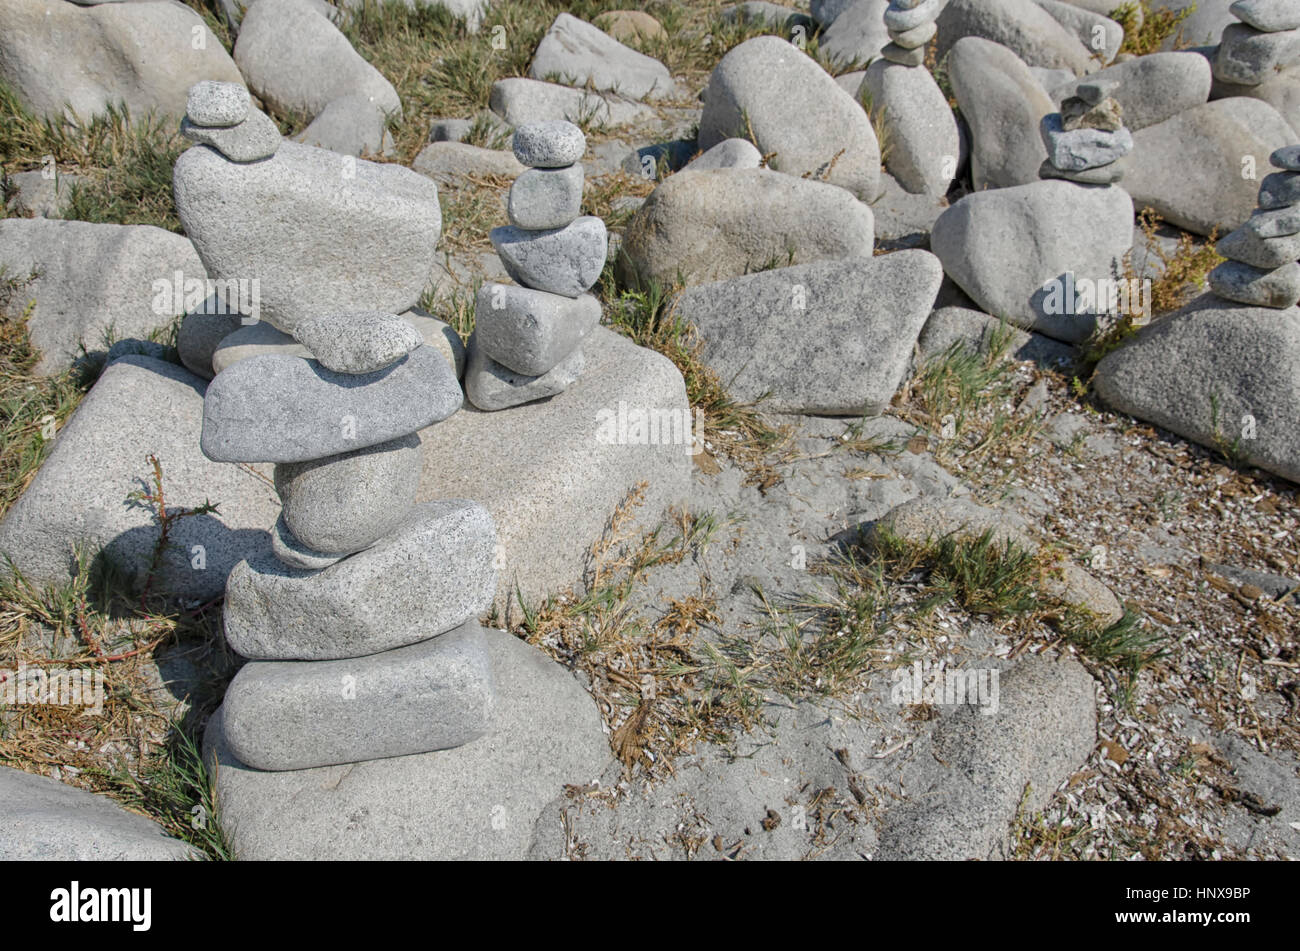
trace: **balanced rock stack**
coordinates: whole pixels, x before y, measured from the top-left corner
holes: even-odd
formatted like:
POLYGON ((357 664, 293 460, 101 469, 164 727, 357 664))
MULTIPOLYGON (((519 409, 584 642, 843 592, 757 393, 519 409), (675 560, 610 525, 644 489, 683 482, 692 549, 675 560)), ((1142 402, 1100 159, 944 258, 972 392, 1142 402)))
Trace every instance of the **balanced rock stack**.
POLYGON ((1293 0, 1236 0, 1228 10, 1242 22, 1225 26, 1213 65, 1214 76, 1221 82, 1252 86, 1259 85, 1283 70, 1300 62, 1300 4, 1293 0))
POLYGON ((251 356, 218 373, 205 394, 201 447, 213 461, 274 464, 274 484, 283 506, 268 551, 237 563, 227 582, 224 618, 226 638, 235 651, 249 659, 228 688, 221 721, 227 746, 247 767, 290 771, 457 747, 485 734, 493 708, 494 690, 484 634, 475 621, 495 593, 495 528, 484 507, 464 500, 415 503, 422 461, 418 431, 455 413, 463 399, 447 360, 402 318, 388 313, 351 313, 303 319, 292 331, 314 358, 279 354, 251 356))
POLYGON ((492 229, 490 239, 514 285, 485 283, 476 297, 476 326, 470 341, 465 381, 467 398, 479 410, 499 410, 556 395, 577 381, 583 369, 582 340, 599 322, 601 310, 598 300, 587 292, 598 279, 606 259, 608 242, 605 224, 599 217, 580 216, 584 175, 580 160, 586 150, 586 138, 576 125, 556 119, 519 126, 513 137, 513 154, 528 169, 513 182, 507 203, 511 226, 492 229))
POLYGON ((1279 149, 1270 155, 1270 163, 1279 170, 1264 177, 1259 190, 1258 207, 1246 223, 1219 241, 1215 250, 1228 259, 1210 272, 1208 280, 1211 291, 1221 298, 1240 303, 1281 309, 1293 306, 1300 300, 1300 194, 1300 145, 1279 149))
POLYGON ((247 88, 235 83, 212 81, 201 81, 190 88, 187 99, 186 116, 182 121, 180 132, 191 141, 212 147, 232 162, 247 163, 269 158, 277 152, 281 142, 278 128, 270 118, 251 104, 247 88))
POLYGON ((920 66, 924 63, 927 45, 937 32, 936 19, 942 8, 941 0, 891 0, 883 15, 884 23, 891 41, 882 48, 881 56, 888 61, 906 66, 920 66))
POLYGON ((1096 80, 1077 84, 1075 94, 1062 101, 1060 112, 1045 114, 1040 124, 1040 132, 1049 156, 1039 169, 1040 178, 1060 178, 1084 184, 1108 185, 1119 181, 1123 174, 1122 158, 1132 152, 1134 145, 1132 133, 1123 125, 1123 108, 1111 94, 1119 85, 1115 80, 1096 80))

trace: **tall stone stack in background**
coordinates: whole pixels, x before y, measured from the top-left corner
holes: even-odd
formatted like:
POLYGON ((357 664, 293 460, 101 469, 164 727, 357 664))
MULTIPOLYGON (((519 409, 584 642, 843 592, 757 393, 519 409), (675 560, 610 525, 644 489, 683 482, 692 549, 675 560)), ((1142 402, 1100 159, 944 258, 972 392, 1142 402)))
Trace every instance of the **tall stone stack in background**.
POLYGON ((1082 184, 1107 185, 1120 181, 1123 176, 1122 158, 1132 152, 1134 145, 1132 133, 1124 126, 1122 106, 1112 95, 1118 85, 1115 80, 1097 80, 1078 84, 1076 94, 1063 100, 1059 112, 1046 114, 1040 124, 1040 132, 1048 154, 1039 171, 1041 178, 1061 178, 1082 184))
POLYGON ((1260 85, 1279 71, 1300 63, 1300 5, 1293 0, 1236 0, 1228 10, 1242 22, 1225 26, 1213 65, 1214 76, 1222 82, 1251 86, 1260 85))
POLYGON ((499 410, 555 395, 576 383, 583 369, 582 340, 600 321, 600 302, 588 292, 598 279, 606 259, 608 241, 605 224, 599 217, 580 216, 584 175, 580 162, 587 145, 580 128, 564 120, 527 124, 516 130, 512 144, 515 156, 528 169, 512 184, 507 205, 511 226, 494 228, 489 237, 514 285, 485 283, 476 297, 476 326, 470 340, 465 382, 467 399, 480 410, 499 410))
POLYGON ((892 0, 883 16, 885 25, 891 41, 881 49, 881 56, 890 62, 905 66, 916 67, 924 64, 927 44, 935 36, 937 29, 935 21, 941 9, 940 0, 892 0))
POLYGON ((1300 205, 1300 144, 1277 150, 1270 157, 1270 163, 1279 170, 1266 176, 1260 185, 1258 207, 1246 223, 1219 241, 1215 250, 1228 259, 1208 274, 1209 289, 1221 298, 1239 303, 1281 309, 1293 306, 1300 300, 1300 205))

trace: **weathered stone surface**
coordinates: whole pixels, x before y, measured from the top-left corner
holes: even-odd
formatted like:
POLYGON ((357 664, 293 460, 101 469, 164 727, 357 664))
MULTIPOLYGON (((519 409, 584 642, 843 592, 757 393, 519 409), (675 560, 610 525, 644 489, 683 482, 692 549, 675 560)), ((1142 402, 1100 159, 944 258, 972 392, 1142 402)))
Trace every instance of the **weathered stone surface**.
POLYGON ((1034 0, 1038 5, 1046 11, 1072 35, 1076 38, 1088 53, 1102 64, 1109 64, 1114 60, 1124 39, 1124 32, 1122 26, 1108 16, 1087 10, 1070 2, 1060 2, 1056 0, 1034 0))
POLYGON ((1300 260, 1300 235, 1294 234, 1267 238, 1261 237, 1246 227, 1232 231, 1218 242, 1215 250, 1226 258, 1264 269, 1277 268, 1300 260))
POLYGON ((309 549, 327 555, 346 555, 366 548, 396 529, 407 517, 414 506, 421 462, 420 441, 415 433, 360 450, 309 461, 275 465, 274 484, 283 505, 282 518, 294 537, 309 549))
POLYGON ((1067 130, 1062 125, 1062 116, 1058 113, 1052 113, 1044 117, 1040 125, 1040 131, 1048 153, 1048 161, 1056 168, 1064 171, 1079 172, 1108 166, 1133 151, 1134 144, 1131 132, 1122 127, 1114 131, 1096 128, 1079 128, 1067 130))
POLYGON ((1265 211, 1278 210, 1300 202, 1300 174, 1287 171, 1279 171, 1265 176, 1260 185, 1258 196, 1258 208, 1265 211))
POLYGON ((250 99, 248 91, 242 84, 209 80, 204 80, 194 84, 187 93, 186 116, 196 125, 210 127, 229 127, 239 125, 247 117, 250 107, 250 99))
POLYGON ((719 280, 772 266, 869 255, 873 246, 873 216, 869 206, 851 200, 842 189, 824 183, 802 180, 766 169, 724 169, 673 175, 657 187, 626 227, 618 265, 627 283, 657 282, 666 287, 680 278, 685 285, 719 280))
POLYGON ((223 741, 242 764, 262 770, 297 770, 408 755, 459 747, 487 733, 494 707, 492 672, 483 631, 472 619, 446 634, 409 646, 357 658, 326 661, 254 661, 242 667, 227 690, 222 707, 223 741))
POLYGON ((393 155, 397 151, 391 134, 387 128, 387 117, 381 107, 364 94, 352 94, 332 100, 295 139, 299 142, 349 156, 374 155, 393 155))
POLYGON ((667 34, 659 21, 649 14, 639 10, 611 10, 601 14, 592 21, 594 26, 621 42, 640 42, 664 38, 667 34))
POLYGON ((218 300, 210 297, 202 307, 185 315, 180 325, 177 336, 177 348, 180 359, 187 369, 206 380, 211 380, 216 372, 213 367, 213 357, 217 348, 225 338, 245 325, 241 314, 222 313, 225 308, 205 306, 210 302, 217 304, 218 300))
POLYGON ((563 168, 580 162, 586 151, 586 138, 579 127, 566 120, 547 120, 523 124, 515 130, 511 145, 516 159, 525 166, 531 168, 563 168))
POLYGON ((201 289, 207 274, 188 239, 152 226, 130 226, 49 219, 0 219, 0 269, 8 279, 24 282, 12 295, 9 304, 14 318, 22 314, 30 301, 36 301, 26 323, 32 344, 42 353, 35 372, 45 375, 65 370, 80 358, 83 344, 88 354, 106 351, 105 337, 145 339, 168 328, 186 309, 186 281, 201 289))
POLYGON ((465 381, 466 399, 476 408, 483 411, 498 411, 548 398, 561 393, 575 384, 582 374, 585 362, 581 349, 572 350, 546 373, 539 375, 521 374, 492 359, 471 335, 465 381))
POLYGON ((250 107, 247 116, 242 122, 230 127, 206 127, 195 124, 188 117, 182 120, 180 131, 183 136, 192 142, 213 147, 230 161, 243 163, 259 161, 275 154, 282 140, 278 128, 272 120, 258 109, 250 107))
POLYGON ((513 126, 544 120, 586 121, 613 126, 632 124, 653 118, 655 114, 652 108, 643 103, 621 97, 520 77, 510 77, 494 82, 490 94, 490 106, 493 112, 513 126))
POLYGON ((526 854, 539 812, 569 784, 585 784, 602 774, 611 756, 595 704, 572 676, 538 650, 505 633, 488 630, 485 635, 498 695, 497 713, 489 735, 457 749, 313 770, 278 772, 255 771, 238 762, 221 740, 221 714, 212 717, 206 747, 217 763, 217 797, 223 820, 230 827, 234 851, 241 859, 520 859, 526 854))
POLYGON ((1209 289, 1217 295, 1227 300, 1249 305, 1277 308, 1290 308, 1300 301, 1300 265, 1294 261, 1281 268, 1260 269, 1237 261, 1225 261, 1210 271, 1207 278, 1209 289))
POLYGON ((272 353, 242 360, 218 375, 209 386, 204 400, 201 444, 204 454, 213 460, 237 462, 299 462, 363 448, 403 436, 446 418, 459 409, 463 398, 452 371, 440 353, 422 346, 395 365, 366 375, 343 374, 325 369, 317 361, 272 353))
POLYGON ((758 168, 761 164, 762 155, 754 145, 745 139, 733 138, 723 140, 692 159, 681 171, 704 171, 725 168, 758 168))
POLYGON ((1244 24, 1232 24, 1224 28, 1220 45, 1213 64, 1214 77, 1225 82, 1252 85, 1259 84, 1276 72, 1300 62, 1300 29, 1273 33, 1264 33, 1244 24))
POLYGON ((1012 359, 1032 361, 1041 366, 1059 369, 1073 364, 1078 356, 1075 348, 1040 334, 1025 331, 983 312, 955 306, 937 308, 929 316, 917 342, 918 362, 922 365, 927 361, 941 356, 954 344, 960 342, 971 352, 990 353, 996 343, 1004 341, 1005 351, 1012 359))
POLYGON ((222 593, 230 569, 254 546, 266 540, 266 527, 274 523, 279 504, 265 477, 236 466, 211 462, 198 451, 204 382, 180 367, 143 356, 128 356, 111 364, 55 438, 55 445, 29 486, 0 523, 0 548, 30 580, 39 584, 66 584, 75 567, 72 546, 84 540, 92 555, 97 551, 137 584, 144 583, 160 534, 154 508, 129 499, 132 492, 154 489, 148 455, 156 455, 163 471, 165 497, 170 511, 195 508, 209 501, 218 505, 218 512, 175 520, 153 589, 200 603, 222 593))
POLYGON ((442 224, 436 185, 423 176, 395 164, 377 164, 286 141, 272 158, 259 162, 235 165, 207 147, 190 148, 176 162, 173 178, 174 197, 181 222, 213 279, 257 281, 259 312, 254 315, 289 333, 306 317, 347 311, 380 310, 400 314, 415 305, 428 280, 442 224))
POLYGON ((514 179, 526 170, 509 150, 483 148, 462 142, 441 141, 430 143, 419 152, 412 164, 413 170, 443 185, 451 186, 471 184, 474 178, 496 177, 514 179))
POLYGON ((207 79, 242 84, 243 80, 228 53, 194 10, 178 3, 113 3, 87 7, 49 0, 0 0, 0 80, 11 86, 26 107, 39 116, 60 122, 65 114, 65 104, 82 122, 106 113, 110 107, 123 102, 136 122, 153 113, 178 119, 185 113, 188 90, 197 82, 207 79))
POLYGON ((367 374, 391 365, 422 345, 423 337, 412 325, 399 316, 382 312, 355 313, 324 315, 303 321, 295 328, 294 337, 309 349, 313 357, 327 369, 346 374, 367 374))
POLYGON ((329 555, 309 549, 294 537, 281 513, 270 533, 272 552, 281 563, 291 568, 313 571, 327 568, 343 559, 346 555, 329 555))
POLYGON ((1230 11, 1231 0, 1151 0, 1151 8, 1155 11, 1167 10, 1173 12, 1187 11, 1188 15, 1164 41, 1161 48, 1168 50, 1199 46, 1216 46, 1220 41, 1223 28, 1238 21, 1230 11))
POLYGON ((1056 180, 1046 180, 1019 187, 972 193, 948 209, 935 223, 930 243, 948 275, 988 313, 1004 317, 1012 323, 1072 344, 1085 340, 1097 327, 1092 313, 1076 313, 1084 288, 1122 273, 1122 258, 1132 243, 1133 204, 1126 192, 1118 188, 1087 188, 1056 180))
POLYGON ((741 43, 726 54, 710 76, 698 136, 699 147, 707 149, 727 138, 749 137, 763 154, 774 153, 768 167, 795 177, 812 176, 843 187, 864 201, 872 201, 880 194, 880 150, 869 118, 860 106, 817 63, 793 45, 777 37, 759 36, 741 43))
POLYGON ((696 328, 703 361, 727 382, 728 393, 745 403, 763 399, 762 406, 770 411, 835 415, 878 415, 888 404, 902 380, 916 339, 929 314, 944 273, 937 259, 926 251, 909 250, 881 256, 820 262, 772 270, 688 289, 676 301, 676 315, 696 328))
POLYGON ((510 285, 485 283, 477 293, 475 336, 484 353, 495 361, 522 375, 539 376, 548 373, 566 357, 599 322, 601 314, 600 302, 588 293, 573 299, 510 285))
POLYGON ((1085 81, 1114 81, 1118 84, 1111 94, 1122 107, 1124 125, 1133 132, 1162 122, 1208 101, 1213 79, 1208 59, 1196 52, 1167 52, 1150 54, 1112 65, 1083 80, 1073 81, 1050 90, 1057 103, 1077 94, 1078 86, 1085 81))
POLYGON ((674 93, 674 85, 668 69, 659 61, 625 46, 596 27, 567 13, 560 13, 537 47, 529 71, 530 77, 540 80, 555 78, 569 85, 617 93, 635 99, 666 97, 674 93))
POLYGON ((938 17, 937 55, 940 60, 965 37, 981 38, 1002 45, 1027 65, 1068 69, 1080 76, 1095 68, 1088 51, 1070 30, 1061 25, 1049 12, 1032 0, 950 0, 938 17))
POLYGON ((1288 0, 1236 0, 1229 8, 1230 12, 1249 25, 1261 31, 1275 32, 1300 28, 1300 9, 1288 0))
POLYGON ((941 195, 946 193, 957 170, 961 155, 961 141, 956 120, 946 98, 928 70, 911 68, 886 61, 876 61, 866 71, 864 86, 870 93, 873 108, 881 110, 883 123, 888 132, 890 146, 886 160, 888 171, 911 193, 941 195))
POLYGON ((890 38, 883 21, 883 16, 889 5, 889 0, 860 0, 848 6, 836 16, 833 24, 824 27, 818 41, 819 50, 837 67, 868 63, 878 57, 890 38))
POLYGON ((1232 443, 1249 463, 1300 483, 1300 432, 1294 422, 1300 415, 1300 383, 1294 369, 1300 359, 1300 311, 1245 306, 1226 302, 1213 295, 1202 295, 1182 309, 1144 328, 1136 339, 1101 360, 1094 381, 1098 395, 1116 409, 1155 424, 1208 447, 1232 443))
POLYGON ((287 568, 271 553, 269 543, 233 568, 227 586, 223 617, 227 640, 237 653, 255 660, 327 660, 363 656, 427 640, 478 616, 491 602, 496 585, 494 525, 486 510, 475 501, 450 500, 422 502, 399 527, 373 546, 316 573, 287 568))
POLYGON ((607 230, 602 219, 592 216, 582 216, 562 228, 539 231, 531 231, 511 226, 493 228, 488 235, 507 272, 514 281, 522 286, 574 298, 588 291, 598 279, 605 263, 608 246, 607 230))
POLYGON ((60 218, 64 216, 72 197, 73 186, 83 182, 85 177, 68 172, 62 172, 54 168, 8 173, 7 178, 11 193, 6 202, 13 217, 29 217, 60 218))
POLYGON ((197 857, 197 852, 181 841, 169 838, 158 824, 145 817, 126 810, 105 796, 95 795, 52 779, 0 765, 0 861, 129 861, 184 860, 197 857))

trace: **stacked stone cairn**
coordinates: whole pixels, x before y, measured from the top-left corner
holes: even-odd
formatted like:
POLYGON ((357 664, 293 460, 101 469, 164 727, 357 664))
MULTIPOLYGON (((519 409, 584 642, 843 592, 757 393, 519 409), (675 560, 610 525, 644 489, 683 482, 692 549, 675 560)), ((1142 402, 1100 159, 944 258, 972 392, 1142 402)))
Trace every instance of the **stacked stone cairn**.
POLYGON ((884 24, 891 40, 881 51, 881 56, 890 62, 905 66, 923 66, 927 45, 937 32, 936 19, 941 9, 940 0, 891 0, 883 15, 884 24))
POLYGON ((1040 132, 1049 156, 1039 169, 1040 178, 1059 178, 1090 185, 1109 185, 1120 181, 1123 175, 1122 158, 1132 152, 1134 145, 1133 135, 1123 124, 1123 111, 1119 102, 1111 95, 1119 84, 1113 80, 1095 80, 1078 83, 1074 94, 1064 99, 1059 112, 1047 114, 1041 121, 1040 132))
POLYGON ((282 140, 276 125, 270 118, 251 104, 248 90, 239 84, 207 80, 197 83, 190 89, 187 100, 186 116, 182 121, 180 132, 192 142, 212 147, 232 162, 245 163, 258 161, 274 156, 282 140))
POLYGON ((1300 62, 1300 4, 1293 0, 1237 0, 1228 9, 1241 22, 1225 27, 1213 64, 1214 77, 1221 82, 1249 86, 1260 85, 1280 71, 1300 62))
POLYGON ((1215 249, 1228 260, 1213 269, 1208 276, 1209 289, 1221 298, 1238 303, 1282 309, 1294 306, 1300 299, 1300 193, 1300 144, 1276 150, 1270 157, 1270 163, 1279 170, 1264 177, 1259 190, 1258 207, 1246 223, 1219 241, 1215 249))
POLYGON ((492 229, 490 239, 514 285, 486 282, 477 295, 475 306, 476 326, 470 340, 465 382, 466 396, 480 411, 500 410, 556 395, 575 383, 583 370, 582 340, 600 322, 600 302, 588 292, 599 277, 605 263, 608 241, 605 223, 598 217, 580 215, 584 177, 580 160, 586 150, 586 138, 576 125, 556 119, 519 126, 513 137, 513 154, 527 169, 513 182, 508 199, 509 226, 492 229))

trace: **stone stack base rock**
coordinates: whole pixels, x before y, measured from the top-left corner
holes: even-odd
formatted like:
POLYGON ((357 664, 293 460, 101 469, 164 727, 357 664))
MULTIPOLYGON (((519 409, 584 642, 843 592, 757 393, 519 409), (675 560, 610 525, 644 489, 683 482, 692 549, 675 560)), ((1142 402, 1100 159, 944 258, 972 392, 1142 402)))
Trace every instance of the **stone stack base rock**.
POLYGON ((586 149, 585 135, 573 123, 559 120, 521 125, 513 139, 514 155, 528 169, 515 180, 509 193, 508 210, 511 226, 494 228, 489 237, 514 285, 487 282, 476 295, 476 328, 470 340, 464 387, 469 401, 481 411, 500 410, 553 396, 573 386, 583 371, 582 341, 599 323, 602 308, 589 292, 604 267, 608 244, 605 223, 598 217, 580 216, 584 176, 580 160, 586 149))
POLYGON ((1282 148, 1272 153, 1270 163, 1278 170, 1266 176, 1261 183, 1257 208, 1246 223, 1219 241, 1215 250, 1228 259, 1208 274, 1209 290, 1223 299, 1243 304, 1281 309, 1293 307, 1300 299, 1300 203, 1300 145, 1282 148))

